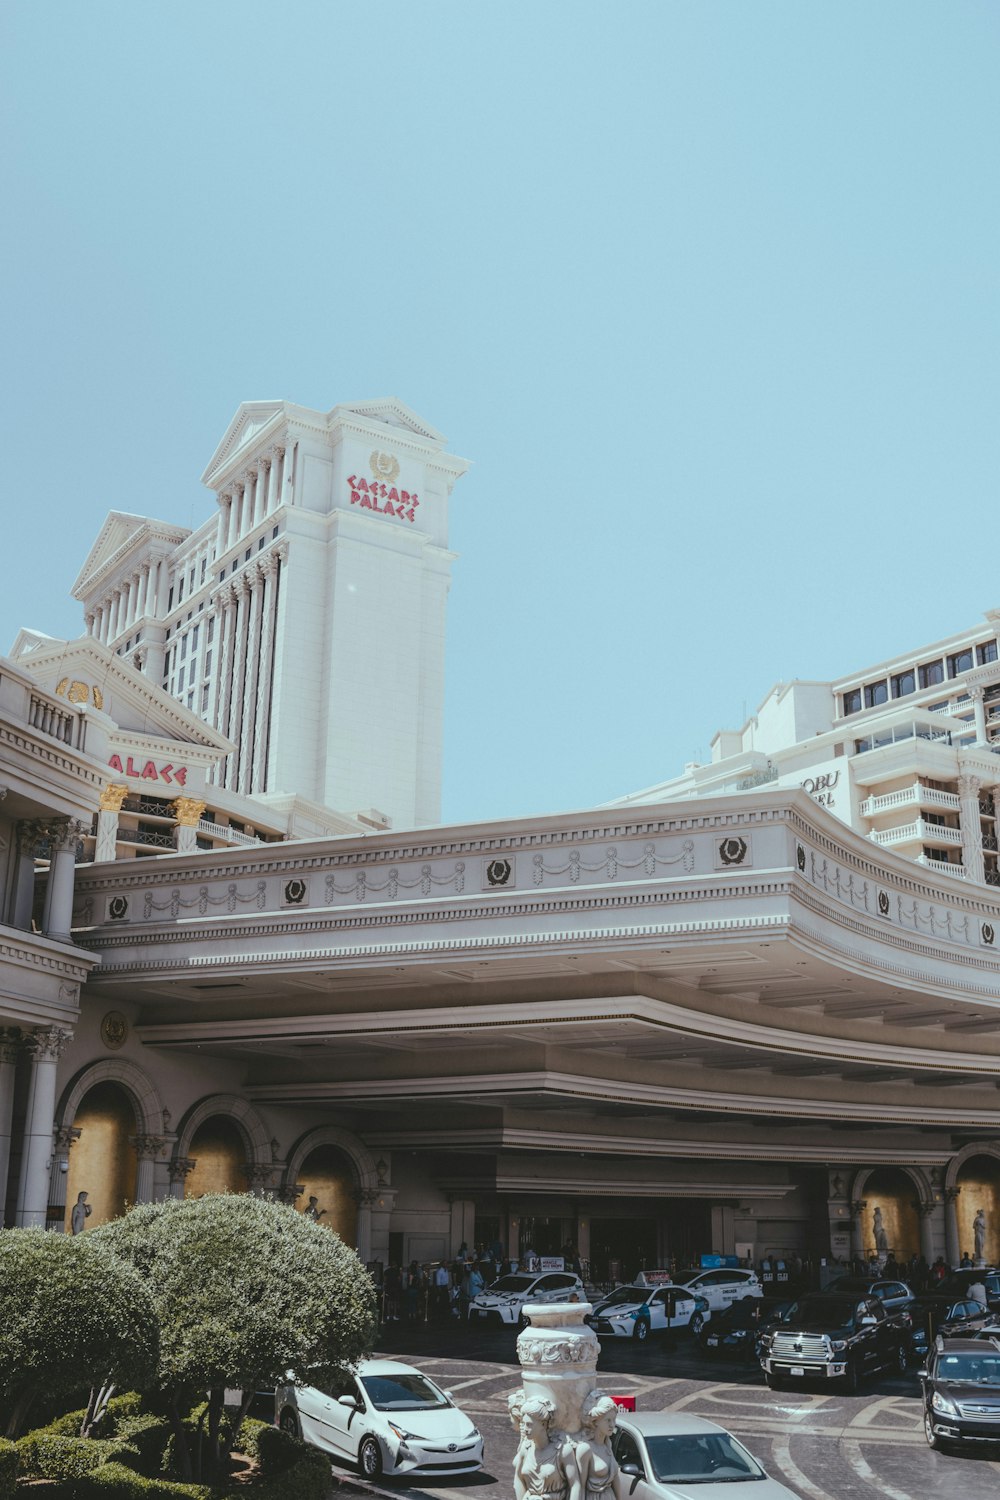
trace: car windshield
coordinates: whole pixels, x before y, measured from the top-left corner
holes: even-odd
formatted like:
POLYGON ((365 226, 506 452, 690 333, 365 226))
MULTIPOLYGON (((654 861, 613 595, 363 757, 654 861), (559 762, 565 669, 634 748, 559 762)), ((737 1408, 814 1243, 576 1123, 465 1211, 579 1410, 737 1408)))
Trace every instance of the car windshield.
POLYGON ((766 1479, 765 1473, 749 1453, 726 1432, 698 1434, 681 1434, 673 1436, 647 1436, 645 1440, 651 1466, 658 1481, 670 1483, 719 1483, 766 1479))
POLYGON ((971 1353, 941 1354, 935 1370, 935 1378, 942 1380, 1000 1387, 1000 1355, 983 1354, 979 1355, 971 1353))
POLYGON ((619 1287, 603 1301, 602 1306, 606 1307, 625 1304, 643 1303, 652 1294, 652 1289, 637 1287, 619 1287))
POLYGON ((500 1278, 489 1287, 490 1292, 518 1292, 527 1291, 535 1282, 537 1278, 525 1275, 509 1275, 500 1278))
POLYGON ((676 1283, 687 1284, 704 1274, 703 1268, 687 1268, 677 1273, 672 1279, 676 1283))
POLYGON ((821 1296, 805 1298, 792 1304, 781 1320, 783 1324, 804 1330, 823 1330, 848 1326, 854 1323, 856 1304, 852 1299, 821 1296))
POLYGON ((415 1372, 410 1374, 404 1373, 361 1376, 361 1382, 373 1406, 379 1411, 411 1411, 446 1407, 450 1404, 444 1394, 421 1375, 415 1372))

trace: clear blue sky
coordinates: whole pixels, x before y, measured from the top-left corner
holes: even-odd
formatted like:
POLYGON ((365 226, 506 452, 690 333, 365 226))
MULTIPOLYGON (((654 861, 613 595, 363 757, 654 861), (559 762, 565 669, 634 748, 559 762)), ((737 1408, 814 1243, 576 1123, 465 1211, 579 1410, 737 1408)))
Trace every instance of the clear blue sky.
POLYGON ((214 501, 197 479, 241 399, 282 397, 318 407, 395 393, 440 428, 475 466, 455 491, 452 538, 459 553, 450 605, 445 818, 471 819, 586 805, 675 774, 782 677, 830 677, 969 624, 1000 599, 998 444, 1000 9, 992 0, 694 0, 651 3, 303 3, 8 0, 1 19, 5 536, 0 650, 24 623, 61 635, 83 629, 68 590, 108 508, 200 524, 214 501))

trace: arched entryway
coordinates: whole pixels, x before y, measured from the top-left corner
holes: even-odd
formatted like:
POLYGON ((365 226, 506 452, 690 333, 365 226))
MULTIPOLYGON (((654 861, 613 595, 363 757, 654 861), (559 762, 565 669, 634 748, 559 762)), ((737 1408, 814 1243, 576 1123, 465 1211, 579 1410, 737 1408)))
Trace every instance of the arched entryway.
POLYGON ((318 1215, 318 1222, 334 1230, 350 1247, 357 1245, 359 1187, 351 1159, 340 1147, 332 1144, 322 1144, 313 1148, 305 1158, 298 1174, 298 1183, 304 1188, 295 1205, 303 1212, 311 1211, 318 1215))
POLYGON ((135 1202, 138 1164, 135 1143, 137 1121, 133 1101, 120 1083, 109 1079, 98 1082, 86 1090, 74 1114, 73 1129, 80 1132, 67 1154, 66 1199, 64 1230, 70 1232, 72 1209, 80 1192, 85 1192, 92 1212, 86 1222, 86 1228, 95 1227, 121 1215, 128 1205, 135 1202))
POLYGON ((209 1193, 241 1193, 247 1191, 248 1185, 246 1140, 236 1121, 229 1115, 220 1114, 210 1116, 198 1125, 191 1136, 189 1155, 194 1164, 184 1180, 184 1194, 186 1198, 202 1196, 209 1193))
POLYGON ((975 1219, 981 1209, 985 1220, 985 1237, 983 1256, 987 1263, 994 1265, 1000 1263, 1000 1158, 992 1154, 981 1153, 968 1157, 958 1168, 956 1182, 959 1192, 955 1203, 958 1223, 958 1252, 975 1257, 975 1219))
POLYGON ((860 1253, 890 1253, 900 1262, 921 1253, 920 1204, 919 1188, 908 1171, 899 1167, 878 1167, 868 1172, 857 1190, 857 1198, 865 1203, 860 1223, 860 1253), (876 1241, 879 1227, 885 1235, 884 1247, 876 1241))

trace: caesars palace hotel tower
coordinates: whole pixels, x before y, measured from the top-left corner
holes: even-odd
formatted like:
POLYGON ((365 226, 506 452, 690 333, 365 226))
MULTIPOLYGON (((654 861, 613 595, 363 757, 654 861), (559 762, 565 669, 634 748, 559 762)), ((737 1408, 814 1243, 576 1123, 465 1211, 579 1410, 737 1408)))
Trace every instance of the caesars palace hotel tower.
POLYGON ((444 451, 445 438, 396 399, 333 406, 326 414, 277 400, 242 404, 201 477, 216 499, 215 514, 194 532, 153 518, 114 511, 109 515, 72 590, 84 608, 87 630, 231 741, 232 748, 209 779, 234 796, 267 800, 292 796, 382 826, 420 826, 439 820, 446 598, 453 555, 448 549, 448 503, 453 484, 469 465, 444 451))

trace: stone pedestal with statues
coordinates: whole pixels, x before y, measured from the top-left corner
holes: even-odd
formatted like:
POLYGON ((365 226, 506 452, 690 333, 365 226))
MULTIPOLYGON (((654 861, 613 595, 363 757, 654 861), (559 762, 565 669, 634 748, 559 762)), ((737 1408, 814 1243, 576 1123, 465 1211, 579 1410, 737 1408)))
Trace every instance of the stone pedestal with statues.
POLYGON ((508 1397, 511 1420, 521 1440, 513 1463, 515 1500, 599 1500, 623 1500, 621 1474, 609 1445, 618 1413, 614 1400, 596 1388, 596 1366, 601 1344, 585 1319, 592 1309, 586 1302, 525 1306, 524 1314, 529 1324, 516 1341, 524 1385, 508 1397))

